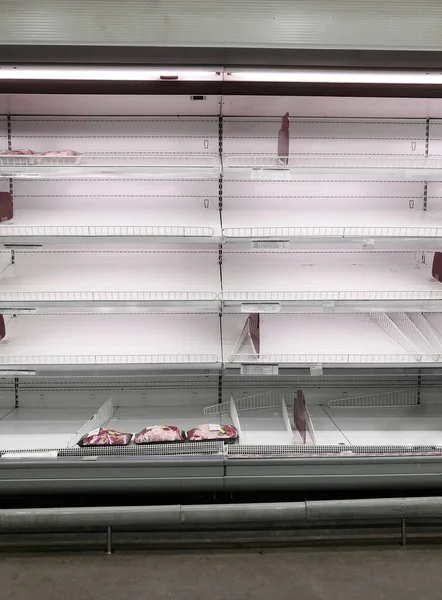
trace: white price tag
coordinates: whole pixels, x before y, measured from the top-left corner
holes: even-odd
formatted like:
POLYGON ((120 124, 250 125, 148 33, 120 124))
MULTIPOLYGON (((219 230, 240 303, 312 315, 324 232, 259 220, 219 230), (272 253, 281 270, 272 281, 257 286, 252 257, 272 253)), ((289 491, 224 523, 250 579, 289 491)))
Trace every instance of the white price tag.
POLYGON ((290 244, 289 240, 252 240, 251 244, 252 250, 275 250, 284 249, 288 248, 290 244))
POLYGON ((278 375, 279 371, 278 365, 267 365, 263 364, 261 365, 241 365, 240 370, 241 375, 254 375, 258 376, 263 375, 267 376, 268 375, 278 375))
POLYGON ((278 303, 257 303, 251 304, 247 303, 243 303, 241 306, 241 313, 275 313, 280 312, 282 306, 278 303))
POLYGON ((217 432, 221 431, 222 428, 221 425, 215 424, 209 424, 208 426, 210 431, 217 431, 217 432))

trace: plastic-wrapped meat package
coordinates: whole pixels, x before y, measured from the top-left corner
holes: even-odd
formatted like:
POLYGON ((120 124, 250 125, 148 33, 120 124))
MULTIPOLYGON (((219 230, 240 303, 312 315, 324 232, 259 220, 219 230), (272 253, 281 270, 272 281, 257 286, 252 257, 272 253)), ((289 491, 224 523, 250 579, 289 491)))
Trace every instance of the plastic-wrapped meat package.
POLYGON ((184 442, 186 439, 185 432, 175 426, 157 425, 155 426, 145 428, 135 435, 134 442, 138 444, 164 443, 173 442, 184 442))
POLYGON ((113 430, 102 428, 95 430, 88 433, 81 438, 78 443, 79 446, 125 446, 129 444, 132 438, 132 433, 123 433, 113 430))
POLYGON ((2 151, 0 152, 0 156, 30 156, 35 155, 33 151, 29 149, 21 149, 19 150, 10 150, 2 151))
POLYGON ((188 441, 200 441, 223 440, 227 442, 233 442, 238 439, 238 433, 236 428, 232 425, 202 424, 187 432, 187 437, 188 441))
POLYGON ((0 192, 0 222, 8 221, 13 218, 13 205, 11 195, 9 192, 0 192))

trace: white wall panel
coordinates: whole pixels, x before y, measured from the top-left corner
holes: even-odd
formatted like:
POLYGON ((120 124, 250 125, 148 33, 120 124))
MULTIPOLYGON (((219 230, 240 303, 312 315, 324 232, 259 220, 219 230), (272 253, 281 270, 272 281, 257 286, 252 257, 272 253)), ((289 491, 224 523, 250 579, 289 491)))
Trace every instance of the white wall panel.
POLYGON ((129 0, 124 3, 116 0, 1 0, 0 40, 10 44, 77 44, 110 45, 219 46, 352 48, 441 49, 442 6, 438 0, 422 0, 419 4, 412 0, 308 0, 225 0, 221 3, 215 0, 129 0))

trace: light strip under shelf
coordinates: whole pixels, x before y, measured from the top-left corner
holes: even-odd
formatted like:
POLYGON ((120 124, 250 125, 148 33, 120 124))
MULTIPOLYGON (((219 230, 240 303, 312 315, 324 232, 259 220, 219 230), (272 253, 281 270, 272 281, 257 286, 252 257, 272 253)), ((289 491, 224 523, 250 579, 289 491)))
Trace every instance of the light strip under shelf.
POLYGON ((282 70, 278 71, 268 70, 235 70, 224 73, 224 80, 234 82, 260 82, 289 83, 369 84, 426 85, 442 85, 442 73, 438 73, 386 71, 314 70, 282 70))
POLYGON ((53 67, 23 66, 13 67, 0 65, 0 80, 47 80, 52 81, 57 80, 64 81, 68 80, 73 81, 222 81, 222 69, 218 70, 214 69, 210 71, 201 69, 166 68, 104 67, 53 67))
POLYGON ((125 67, 49 66, 22 66, 0 65, 0 80, 31 81, 156 81, 218 82, 285 83, 376 84, 395 85, 442 85, 442 73, 434 72, 367 70, 329 70, 301 69, 291 70, 237 69, 227 71, 221 67, 214 67, 210 70, 198 68, 168 67, 125 67))

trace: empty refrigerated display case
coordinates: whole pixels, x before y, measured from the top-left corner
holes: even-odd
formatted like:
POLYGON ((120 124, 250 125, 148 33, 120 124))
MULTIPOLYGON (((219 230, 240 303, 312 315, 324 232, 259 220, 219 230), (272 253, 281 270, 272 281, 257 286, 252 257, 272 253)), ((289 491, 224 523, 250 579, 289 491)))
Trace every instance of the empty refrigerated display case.
POLYGON ((221 66, 209 73, 217 90, 201 95, 184 93, 157 74, 155 93, 54 94, 37 89, 31 95, 4 91, 0 98, 0 190, 12 203, 13 213, 0 222, 0 309, 6 332, 0 343, 0 479, 3 494, 69 492, 210 491, 438 487, 442 468, 442 208, 442 105, 438 99, 404 97, 334 97, 287 93, 287 83, 264 96, 247 86, 235 91, 230 70, 221 66), (134 435, 147 427, 176 427, 185 432, 200 426, 207 439, 136 445, 134 435), (128 446, 79 446, 82 436, 100 429, 134 434, 128 446))

